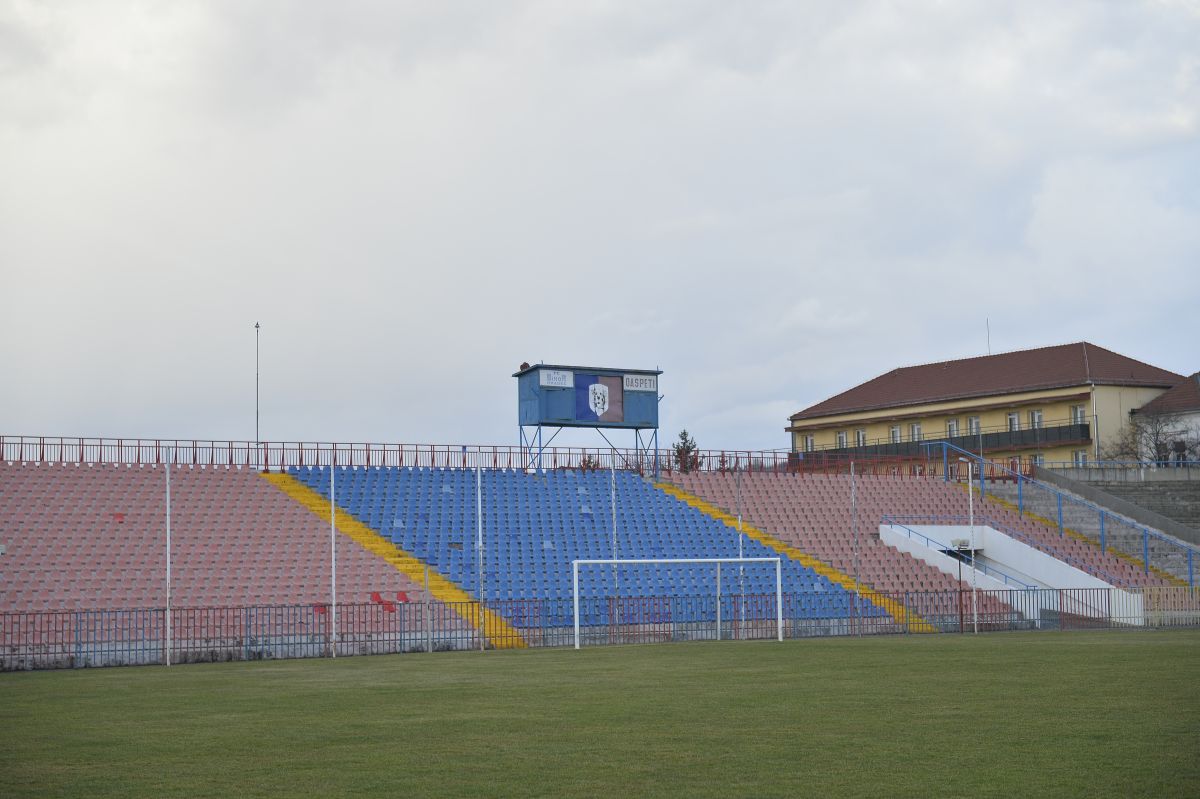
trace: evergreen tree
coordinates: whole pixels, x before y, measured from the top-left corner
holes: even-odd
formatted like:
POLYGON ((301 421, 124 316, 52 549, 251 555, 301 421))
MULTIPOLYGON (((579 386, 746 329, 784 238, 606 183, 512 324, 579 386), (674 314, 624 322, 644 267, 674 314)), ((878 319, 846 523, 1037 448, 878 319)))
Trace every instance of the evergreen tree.
POLYGON ((700 466, 699 448, 695 440, 690 437, 685 428, 680 432, 678 440, 673 446, 674 457, 677 469, 683 473, 699 470, 700 466))

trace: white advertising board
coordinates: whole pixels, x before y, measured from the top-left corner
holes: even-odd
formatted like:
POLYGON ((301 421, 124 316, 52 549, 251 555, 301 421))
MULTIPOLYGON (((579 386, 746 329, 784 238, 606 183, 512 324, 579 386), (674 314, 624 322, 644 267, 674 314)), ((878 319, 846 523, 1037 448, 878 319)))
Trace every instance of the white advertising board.
POLYGON ((573 372, 564 370, 551 370, 543 369, 539 371, 539 384, 541 387, 564 388, 570 388, 574 387, 573 372))

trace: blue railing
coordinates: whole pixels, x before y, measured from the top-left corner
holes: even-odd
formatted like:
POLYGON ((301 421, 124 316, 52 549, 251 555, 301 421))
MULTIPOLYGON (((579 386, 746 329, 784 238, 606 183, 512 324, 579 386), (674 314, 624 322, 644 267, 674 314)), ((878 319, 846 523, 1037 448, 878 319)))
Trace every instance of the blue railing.
MULTIPOLYGON (((1060 537, 1066 537, 1065 514, 1067 509, 1074 507, 1096 514, 1098 526, 1097 543, 1102 553, 1112 548, 1140 561, 1143 572, 1150 575, 1152 562, 1151 542, 1155 542, 1186 562, 1186 581, 1189 587, 1196 587, 1195 561, 1198 550, 1135 521, 1087 500, 1065 493, 1056 487, 1014 471, 1002 464, 985 460, 978 455, 943 442, 932 442, 929 447, 941 447, 945 481, 951 480, 950 457, 967 459, 974 464, 974 476, 978 479, 981 498, 986 498, 985 474, 998 475, 1013 481, 1017 489, 1017 509, 1019 514, 1026 514, 1026 492, 1032 489, 1043 492, 1053 498, 1055 506, 1055 522, 1060 537), (1130 529, 1140 540, 1139 551, 1130 551, 1126 548, 1111 547, 1109 526, 1115 522, 1130 529)), ((1162 564, 1161 570, 1170 573, 1170 564, 1162 564)))

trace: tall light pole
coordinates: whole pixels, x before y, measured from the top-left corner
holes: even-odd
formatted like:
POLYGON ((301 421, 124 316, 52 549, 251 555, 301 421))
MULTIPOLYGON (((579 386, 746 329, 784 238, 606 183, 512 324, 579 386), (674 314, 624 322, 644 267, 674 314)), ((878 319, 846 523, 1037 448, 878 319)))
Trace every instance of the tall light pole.
MULTIPOLYGON (((738 559, 744 558, 744 536, 742 519, 741 468, 737 472, 737 509, 738 539, 738 559)), ((739 562, 739 584, 738 588, 739 626, 739 636, 745 627, 745 616, 746 612, 744 563, 739 562)))
POLYGON ((851 508, 852 521, 854 574, 855 590, 853 610, 857 633, 861 636, 861 616, 859 608, 859 599, 861 592, 859 563, 860 557, 858 521, 857 514, 855 462, 851 460, 850 466, 851 508))
POLYGON ((261 443, 259 427, 259 348, 260 324, 256 321, 255 325, 256 343, 255 398, 255 433, 256 455, 261 449, 260 445, 261 443))
POLYGON ((976 579, 977 570, 976 563, 975 527, 973 517, 973 461, 960 456, 959 460, 967 463, 968 469, 969 528, 970 539, 972 595, 973 632, 978 634, 977 584, 976 579))

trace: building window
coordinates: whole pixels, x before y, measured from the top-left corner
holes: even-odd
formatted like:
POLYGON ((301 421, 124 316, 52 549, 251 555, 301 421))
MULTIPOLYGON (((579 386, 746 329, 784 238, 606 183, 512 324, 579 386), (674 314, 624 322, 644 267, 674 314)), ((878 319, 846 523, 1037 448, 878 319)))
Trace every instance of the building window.
POLYGON ((921 441, 922 439, 921 423, 913 423, 909 425, 910 441, 921 441))
POLYGON ((1040 429, 1043 424, 1043 411, 1040 409, 1029 410, 1029 425, 1030 429, 1040 429))
POLYGON ((839 448, 845 448, 847 445, 847 433, 844 431, 838 431, 836 434, 836 446, 839 448))
POLYGON ((814 436, 810 434, 803 436, 803 446, 805 452, 811 452, 815 450, 815 443, 814 436))
POLYGON ((1036 466, 1044 466, 1045 462, 1045 458, 1044 454, 1039 453, 1032 456, 1032 463, 1036 466))
POLYGON ((1016 412, 1007 413, 1007 428, 1009 432, 1020 431, 1020 425, 1019 414, 1016 412))
POLYGON ((1088 463, 1088 450, 1077 450, 1073 452, 1073 466, 1077 468, 1085 468, 1088 463))
POLYGON ((946 421, 946 433, 949 438, 957 437, 959 434, 959 421, 956 419, 951 419, 946 421))
POLYGON ((896 444, 901 443, 902 437, 901 425, 894 425, 890 427, 890 439, 891 443, 896 444))
POLYGON ((968 434, 973 435, 978 435, 981 429, 980 418, 979 416, 970 416, 967 420, 967 424, 968 434))
POLYGON ((865 429, 858 429, 855 433, 856 446, 863 447, 867 445, 867 434, 865 429))
POLYGON ((1071 424, 1077 425, 1086 423, 1085 405, 1073 405, 1071 408, 1071 424))

